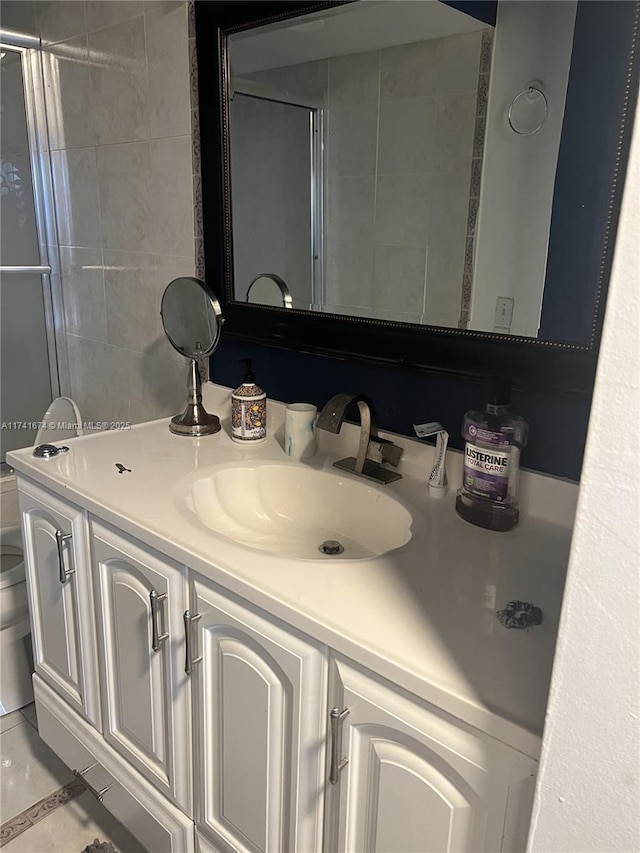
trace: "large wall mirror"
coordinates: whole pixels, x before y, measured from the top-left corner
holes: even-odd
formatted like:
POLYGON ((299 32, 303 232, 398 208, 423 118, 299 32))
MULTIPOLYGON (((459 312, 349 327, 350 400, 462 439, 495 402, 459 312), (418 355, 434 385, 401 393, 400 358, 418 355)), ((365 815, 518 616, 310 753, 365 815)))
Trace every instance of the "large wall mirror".
POLYGON ((499 342, 530 364, 531 346, 576 354, 576 376, 586 365, 579 355, 596 351, 625 161, 630 113, 635 100, 638 3, 591 0, 501 0, 497 3, 430 0, 359 0, 343 3, 197 3, 196 8, 202 136, 206 264, 224 272, 229 333, 286 346, 417 364, 437 360, 442 345, 441 363, 458 370, 470 357, 500 361, 499 342), (292 298, 284 305, 248 304, 247 293, 256 276, 267 274, 283 279, 292 298))

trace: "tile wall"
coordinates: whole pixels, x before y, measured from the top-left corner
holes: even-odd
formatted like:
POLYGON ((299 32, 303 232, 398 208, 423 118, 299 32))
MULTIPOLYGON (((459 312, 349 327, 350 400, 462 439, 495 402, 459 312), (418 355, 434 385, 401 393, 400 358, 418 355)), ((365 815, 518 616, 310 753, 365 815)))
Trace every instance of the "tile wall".
POLYGON ((329 209, 326 251, 327 303, 337 310, 344 304, 360 306, 360 314, 388 319, 457 327, 460 316, 482 31, 479 31, 329 59, 327 190, 329 209))
POLYGON ((460 323, 465 271, 472 275, 472 253, 466 265, 469 229, 472 158, 481 155, 484 125, 477 120, 482 45, 486 42, 490 59, 490 29, 249 74, 248 79, 296 94, 321 97, 325 106, 325 278, 324 309, 331 311, 393 320, 456 327, 460 323))
POLYGON ((184 406, 186 364, 171 348, 163 333, 159 311, 161 295, 166 284, 177 275, 194 275, 194 185, 192 161, 189 31, 187 3, 120 0, 2 3, 6 23, 35 29, 43 41, 44 81, 49 129, 71 391, 86 422, 137 422, 175 413, 184 406))

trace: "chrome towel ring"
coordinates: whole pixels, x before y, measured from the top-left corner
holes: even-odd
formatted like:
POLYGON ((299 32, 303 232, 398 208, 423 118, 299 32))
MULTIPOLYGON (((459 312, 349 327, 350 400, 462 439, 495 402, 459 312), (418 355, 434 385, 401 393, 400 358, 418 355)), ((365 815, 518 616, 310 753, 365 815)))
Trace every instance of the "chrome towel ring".
POLYGON ((527 88, 518 93, 510 104, 507 117, 509 125, 516 134, 523 136, 530 136, 538 132, 546 121, 548 114, 548 101, 543 91, 536 86, 530 84, 527 88))

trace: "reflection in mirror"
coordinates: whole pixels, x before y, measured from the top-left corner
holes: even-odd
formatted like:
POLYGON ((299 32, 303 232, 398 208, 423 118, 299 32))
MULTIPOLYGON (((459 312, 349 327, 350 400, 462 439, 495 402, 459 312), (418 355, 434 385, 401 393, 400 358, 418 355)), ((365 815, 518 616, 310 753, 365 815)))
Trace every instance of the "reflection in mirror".
POLYGON ((195 437, 199 437, 216 433, 222 428, 218 417, 207 412, 202 403, 200 365, 205 356, 212 354, 218 346, 223 322, 219 303, 213 291, 202 281, 188 276, 173 280, 166 288, 161 301, 161 314, 165 332, 172 346, 183 355, 191 359, 187 384, 187 405, 183 413, 172 418, 168 427, 173 434, 195 437))
POLYGON ((273 86, 250 84, 249 80, 236 79, 229 111, 234 142, 232 149, 232 205, 234 220, 235 292, 237 299, 258 302, 256 291, 248 300, 248 288, 262 269, 275 269, 282 280, 293 283, 292 299, 295 307, 309 309, 314 301, 313 294, 318 289, 320 270, 314 259, 316 255, 314 228, 319 219, 320 194, 317 189, 320 171, 320 152, 312 146, 319 120, 319 104, 312 97, 306 96, 306 103, 290 104, 291 96, 273 86))
POLYGON ((209 354, 215 349, 220 335, 221 325, 221 312, 219 304, 215 296, 203 282, 191 277, 181 277, 170 282, 163 294, 161 305, 161 314, 165 332, 170 342, 177 351, 189 358, 197 358, 209 354))
POLYGON ((247 283, 263 268, 275 269, 290 285, 294 308, 418 324, 537 336, 540 320, 555 177, 571 53, 576 3, 500 2, 496 28, 437 0, 380 0, 376 3, 356 2, 229 35, 231 201, 233 214, 234 297, 245 302, 247 283), (541 94, 519 100, 508 118, 510 106, 521 91, 541 94))
POLYGON ((509 107, 507 118, 511 129, 519 135, 528 136, 538 132, 542 127, 548 115, 548 103, 543 91, 535 86, 531 85, 516 95, 509 107))
POLYGON ((246 301, 250 303, 289 308, 293 307, 293 302, 291 294, 287 285, 283 279, 278 275, 266 273, 261 273, 253 279, 247 291, 246 301))
POLYGON ((457 327, 471 295, 462 291, 471 197, 477 202, 478 180, 472 185, 473 154, 481 162, 484 100, 478 105, 480 70, 484 73, 482 92, 487 89, 492 29, 482 22, 438 2, 355 4, 305 18, 230 36, 233 99, 230 124, 236 298, 242 299, 247 266, 268 256, 271 269, 286 270, 296 308, 457 327), (303 41, 302 61, 290 62, 289 41, 303 41), (296 124, 292 113, 303 109, 286 103, 305 103, 305 113, 296 124), (250 98, 240 99, 238 91, 253 92, 250 98))

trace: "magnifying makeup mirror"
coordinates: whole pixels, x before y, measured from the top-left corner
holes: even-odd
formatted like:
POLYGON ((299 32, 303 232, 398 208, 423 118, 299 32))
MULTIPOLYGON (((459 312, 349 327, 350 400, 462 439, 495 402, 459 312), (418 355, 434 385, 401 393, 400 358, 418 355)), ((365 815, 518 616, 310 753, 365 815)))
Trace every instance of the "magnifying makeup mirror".
POLYGON ((169 428, 172 433, 195 437, 213 434, 222 429, 218 416, 207 413, 202 403, 201 380, 198 367, 199 361, 213 353, 218 346, 224 321, 219 303, 212 289, 198 278, 182 277, 170 282, 164 291, 161 302, 161 313, 164 330, 172 346, 182 355, 191 359, 187 388, 188 393, 187 406, 183 413, 172 418, 169 428))

